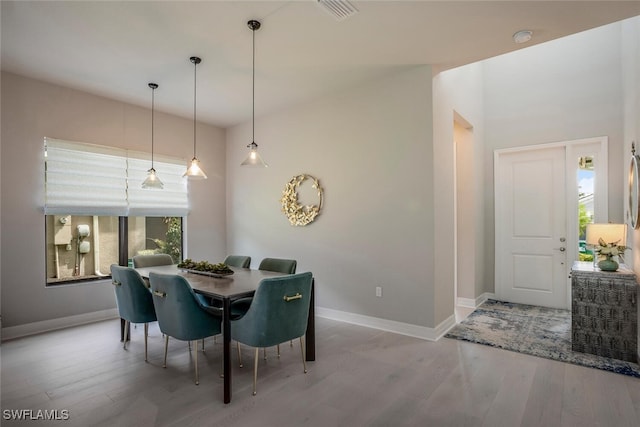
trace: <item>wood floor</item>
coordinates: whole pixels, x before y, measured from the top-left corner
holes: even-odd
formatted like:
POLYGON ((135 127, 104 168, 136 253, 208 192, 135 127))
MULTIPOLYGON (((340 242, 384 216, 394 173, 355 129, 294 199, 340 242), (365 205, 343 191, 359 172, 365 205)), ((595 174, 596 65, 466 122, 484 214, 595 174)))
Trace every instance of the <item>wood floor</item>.
POLYGON ((131 426, 440 426, 640 426, 640 379, 444 338, 436 343, 317 317, 317 361, 309 363, 307 375, 303 373, 298 345, 283 345, 281 359, 277 358, 275 349, 268 349, 268 360, 259 360, 258 395, 252 396, 252 350, 244 347, 245 368, 239 368, 234 357, 233 399, 230 405, 222 404, 221 341, 206 340, 206 353, 199 353, 200 386, 193 383, 193 356, 184 342, 170 341, 168 367, 162 369, 163 339, 155 325, 150 328, 149 363, 143 361, 142 324, 132 330, 133 340, 126 352, 119 341, 119 321, 107 321, 4 342, 1 347, 1 404, 4 418, 7 409, 68 410, 69 421, 1 421, 2 425, 131 426))

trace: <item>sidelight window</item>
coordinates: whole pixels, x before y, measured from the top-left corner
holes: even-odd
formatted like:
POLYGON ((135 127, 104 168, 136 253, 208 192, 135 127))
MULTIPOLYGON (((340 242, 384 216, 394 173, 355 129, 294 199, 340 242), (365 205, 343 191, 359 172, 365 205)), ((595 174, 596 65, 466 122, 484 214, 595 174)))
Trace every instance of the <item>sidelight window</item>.
POLYGON ((587 247, 586 242, 586 225, 594 222, 594 189, 595 179, 594 156, 583 156, 578 159, 577 177, 578 187, 578 208, 579 240, 579 261, 593 261, 593 252, 591 248, 587 247))

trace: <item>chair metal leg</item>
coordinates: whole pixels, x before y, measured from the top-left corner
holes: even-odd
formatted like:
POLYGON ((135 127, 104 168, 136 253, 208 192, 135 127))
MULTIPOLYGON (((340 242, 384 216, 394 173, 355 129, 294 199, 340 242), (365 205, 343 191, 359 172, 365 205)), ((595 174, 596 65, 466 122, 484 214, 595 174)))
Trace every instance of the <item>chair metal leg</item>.
POLYGON ((255 348, 254 362, 254 366, 253 387, 253 395, 255 396, 257 393, 256 387, 257 383, 257 374, 258 366, 259 348, 255 348))
POLYGON ((277 357, 280 358, 280 346, 281 345, 277 344, 277 357))
POLYGON ((126 349, 126 345, 128 337, 128 333, 130 325, 130 322, 127 320, 125 320, 124 331, 124 338, 123 349, 127 350, 126 349))
POLYGON ((167 354, 168 348, 169 336, 167 335, 165 335, 165 344, 164 359, 163 368, 166 368, 167 354))
POLYGON ((202 339, 202 352, 205 352, 205 341, 206 340, 202 339))
POLYGON ((267 360, 267 355, 266 348, 263 348, 263 356, 264 360, 267 360))
POLYGON ((198 385, 199 385, 198 365, 198 358, 197 343, 197 339, 194 344, 195 349, 196 347, 195 356, 195 384, 198 385))
POLYGON ((239 362, 239 367, 242 368, 243 366, 241 354, 240 344, 237 340, 237 350, 239 362))
POLYGON ((148 360, 148 352, 147 348, 148 342, 148 323, 145 323, 144 326, 144 340, 145 354, 144 352, 145 358, 145 362, 149 361, 148 360))
POLYGON ((301 335, 300 340, 300 342, 302 358, 304 370, 304 373, 307 373, 306 359, 305 354, 305 347, 303 342, 303 338, 301 335))

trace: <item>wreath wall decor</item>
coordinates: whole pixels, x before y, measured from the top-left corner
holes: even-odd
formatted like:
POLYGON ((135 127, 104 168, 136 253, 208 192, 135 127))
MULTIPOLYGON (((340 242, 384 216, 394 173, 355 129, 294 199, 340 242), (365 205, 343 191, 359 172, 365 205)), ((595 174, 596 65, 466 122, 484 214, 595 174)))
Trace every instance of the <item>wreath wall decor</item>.
POLYGON ((307 174, 300 174, 292 178, 286 185, 281 200, 282 210, 288 218, 291 225, 298 226, 305 226, 314 221, 321 211, 323 203, 323 190, 317 178, 307 174), (297 191, 300 185, 309 178, 313 183, 312 188, 316 189, 319 200, 318 205, 303 205, 298 202, 298 195, 297 191))

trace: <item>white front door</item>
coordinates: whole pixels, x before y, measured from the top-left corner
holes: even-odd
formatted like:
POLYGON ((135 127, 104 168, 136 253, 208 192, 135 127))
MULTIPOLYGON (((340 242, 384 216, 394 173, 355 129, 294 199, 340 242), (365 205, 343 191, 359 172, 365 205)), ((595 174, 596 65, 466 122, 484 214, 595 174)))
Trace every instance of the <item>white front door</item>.
POLYGON ((496 217, 496 254, 496 297, 504 301, 558 308, 568 308, 567 231, 565 168, 565 146, 557 146, 523 151, 496 153, 495 175, 496 217))

